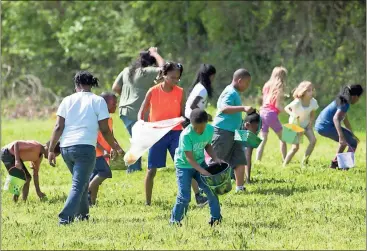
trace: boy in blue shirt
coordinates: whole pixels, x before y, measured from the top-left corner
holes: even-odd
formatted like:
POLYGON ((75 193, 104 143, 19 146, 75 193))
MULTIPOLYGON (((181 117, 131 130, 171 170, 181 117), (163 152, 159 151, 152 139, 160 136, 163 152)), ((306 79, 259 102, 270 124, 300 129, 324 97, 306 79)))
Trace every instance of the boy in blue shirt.
POLYGON ((209 187, 205 185, 201 179, 200 174, 205 175, 212 175, 206 170, 207 166, 204 159, 204 149, 215 162, 220 164, 221 162, 214 153, 211 143, 214 131, 214 128, 210 125, 208 125, 208 114, 203 110, 198 108, 193 110, 190 116, 190 120, 191 124, 182 131, 179 141, 179 145, 175 153, 174 161, 176 169, 176 173, 178 186, 178 190, 176 202, 171 215, 170 223, 181 225, 180 223, 187 212, 191 196, 191 183, 192 179, 196 180, 199 186, 207 196, 210 210, 211 218, 209 224, 212 226, 221 221, 220 207, 218 197, 211 191, 209 187))
POLYGON ((245 69, 238 69, 233 76, 232 83, 226 87, 220 96, 217 103, 217 114, 213 122, 214 130, 214 134, 212 144, 214 151, 218 157, 228 163, 233 168, 236 182, 236 192, 244 191, 244 179, 246 160, 244 147, 242 143, 234 140, 234 134, 236 129, 240 129, 242 121, 242 112, 251 113, 255 110, 250 106, 243 106, 241 100, 240 93, 245 91, 250 86, 251 76, 249 72, 245 69))

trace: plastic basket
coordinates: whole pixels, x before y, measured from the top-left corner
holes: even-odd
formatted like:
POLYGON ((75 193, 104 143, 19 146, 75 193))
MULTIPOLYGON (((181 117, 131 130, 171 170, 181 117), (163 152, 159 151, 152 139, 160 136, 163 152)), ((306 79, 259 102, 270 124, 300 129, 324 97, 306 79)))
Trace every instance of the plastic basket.
POLYGON ((303 128, 297 125, 293 124, 285 124, 284 126, 283 124, 282 137, 282 141, 283 141, 290 144, 298 144, 302 143, 304 130, 303 128))

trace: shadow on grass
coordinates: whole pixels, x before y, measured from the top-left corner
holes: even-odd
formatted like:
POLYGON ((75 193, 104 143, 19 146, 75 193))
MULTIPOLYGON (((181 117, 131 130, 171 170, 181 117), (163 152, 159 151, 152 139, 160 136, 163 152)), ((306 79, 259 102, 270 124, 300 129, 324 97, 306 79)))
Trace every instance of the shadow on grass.
POLYGON ((252 184, 262 184, 266 183, 277 184, 290 182, 283 179, 269 178, 252 178, 251 183, 252 184))
POLYGON ((66 200, 68 195, 64 194, 62 195, 58 195, 51 198, 48 198, 48 197, 42 200, 43 201, 48 203, 51 204, 64 203, 66 200))
POLYGON ((253 229, 264 228, 270 228, 275 229, 273 228, 280 229, 284 227, 285 226, 275 221, 271 221, 269 222, 254 222, 256 223, 250 222, 234 222, 234 226, 236 227, 243 228, 249 228, 253 229))
POLYGON ((291 196, 295 193, 301 193, 310 190, 305 187, 287 187, 281 188, 277 187, 275 188, 259 188, 254 191, 248 193, 251 194, 255 194, 270 195, 274 195, 291 196))

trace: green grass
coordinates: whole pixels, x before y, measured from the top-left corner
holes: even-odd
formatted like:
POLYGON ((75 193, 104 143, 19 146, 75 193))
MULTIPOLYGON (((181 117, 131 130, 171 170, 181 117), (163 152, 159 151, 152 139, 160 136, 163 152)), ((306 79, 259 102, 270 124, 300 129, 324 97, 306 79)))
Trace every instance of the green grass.
MULTIPOLYGON (((278 142, 272 133, 265 151, 263 162, 254 166, 253 175, 254 184, 248 185, 246 194, 237 195, 233 191, 220 197, 222 213, 224 220, 221 225, 211 228, 207 224, 209 213, 208 207, 197 208, 193 202, 181 228, 168 226, 170 213, 174 204, 177 190, 175 175, 171 159, 168 167, 157 172, 153 194, 153 203, 151 207, 144 206, 144 196, 143 183, 145 171, 129 175, 122 171, 113 171, 113 178, 106 181, 101 187, 98 200, 98 206, 91 209, 91 220, 87 222, 80 222, 64 227, 59 227, 57 216, 63 206, 71 185, 71 176, 60 156, 55 168, 49 166, 46 161, 41 165, 40 178, 41 190, 47 194, 49 200, 40 202, 32 186, 28 202, 14 204, 9 193, 2 191, 1 217, 2 221, 1 249, 69 249, 131 249, 288 249, 366 249, 366 222, 365 192, 366 188, 365 133, 360 131, 357 135, 362 141, 357 153, 357 167, 347 172, 329 170, 327 166, 336 149, 336 143, 318 137, 318 142, 311 160, 311 166, 301 170, 299 162, 305 149, 304 143, 289 167, 282 169, 278 142)), ((34 139, 44 142, 49 139, 54 121, 34 121, 18 120, 2 122, 2 145, 16 139, 34 139)), ((118 118, 115 116, 115 133, 125 149, 128 145, 127 133, 118 118)), ((2 183, 6 175, 6 170, 2 166, 2 183)), ((146 158, 144 158, 143 168, 146 169, 146 158)))

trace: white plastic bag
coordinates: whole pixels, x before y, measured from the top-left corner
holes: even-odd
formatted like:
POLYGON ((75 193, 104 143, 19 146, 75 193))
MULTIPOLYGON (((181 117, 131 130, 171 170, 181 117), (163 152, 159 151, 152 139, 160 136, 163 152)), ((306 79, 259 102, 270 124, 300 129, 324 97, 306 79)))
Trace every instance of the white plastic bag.
POLYGON ((338 153, 337 156, 338 167, 342 169, 353 168, 355 165, 354 152, 347 152, 343 153, 338 153))
POLYGON ((186 120, 182 117, 177 118, 155 122, 145 122, 141 120, 137 121, 134 125, 132 129, 132 137, 130 140, 131 144, 130 149, 126 153, 124 157, 125 165, 129 166, 133 164, 150 148, 172 129, 181 123, 186 120))

